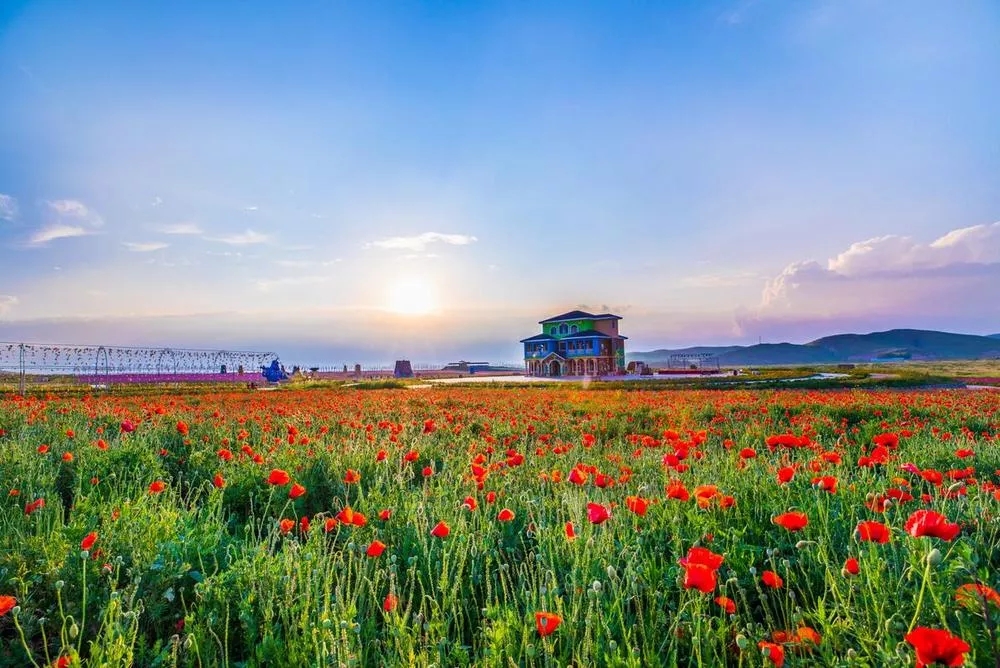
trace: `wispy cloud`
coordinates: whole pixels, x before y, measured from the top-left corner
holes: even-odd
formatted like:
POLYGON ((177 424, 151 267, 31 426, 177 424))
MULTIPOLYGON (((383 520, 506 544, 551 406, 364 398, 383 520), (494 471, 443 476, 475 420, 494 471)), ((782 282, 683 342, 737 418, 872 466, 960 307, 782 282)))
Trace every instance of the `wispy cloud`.
POLYGON ((61 224, 54 224, 40 229, 33 234, 29 240, 29 245, 34 246, 43 246, 54 240, 65 238, 71 238, 85 236, 96 233, 93 230, 80 226, 61 224))
POLYGON ((92 226, 98 227, 103 225, 104 221, 98 214, 83 203, 77 200, 68 199, 51 201, 47 203, 50 209, 63 218, 73 218, 84 222, 92 226))
POLYGON ((160 206, 163 202, 163 201, 159 196, 155 196, 151 204, 152 207, 156 207, 160 206))
POLYGON ((18 297, 11 295, 0 295, 0 316, 4 315, 13 309, 19 302, 18 297))
POLYGON ((267 243, 271 241, 271 236, 248 229, 244 232, 218 237, 206 237, 206 239, 232 245, 250 245, 267 243))
POLYGON ((123 242, 123 245, 129 250, 135 252, 150 252, 167 248, 169 244, 162 242, 123 242))
POLYGON ((417 235, 409 236, 397 236, 375 241, 365 244, 365 248, 375 248, 399 250, 406 250, 414 252, 421 252, 429 245, 435 243, 442 243, 452 245, 467 245, 478 241, 475 236, 434 232, 426 232, 417 235))
POLYGON ((199 235, 203 234, 203 231, 197 224, 188 222, 181 222, 183 223, 170 224, 162 226, 157 230, 163 234, 178 235, 199 235))
POLYGON ((13 221, 17 216, 18 211, 17 200, 12 196, 4 194, 0 194, 0 219, 9 221, 13 221))

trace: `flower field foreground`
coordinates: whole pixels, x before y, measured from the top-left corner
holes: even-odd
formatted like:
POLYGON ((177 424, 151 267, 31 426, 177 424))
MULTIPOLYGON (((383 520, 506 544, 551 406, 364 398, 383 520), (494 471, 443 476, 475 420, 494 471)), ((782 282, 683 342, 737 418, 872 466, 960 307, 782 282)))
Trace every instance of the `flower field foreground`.
POLYGON ((716 665, 995 665, 1000 617, 1000 394, 985 392, 618 392, 546 388, 291 392, 0 401, 0 661, 0 665, 122 666, 493 665, 577 666, 716 665))

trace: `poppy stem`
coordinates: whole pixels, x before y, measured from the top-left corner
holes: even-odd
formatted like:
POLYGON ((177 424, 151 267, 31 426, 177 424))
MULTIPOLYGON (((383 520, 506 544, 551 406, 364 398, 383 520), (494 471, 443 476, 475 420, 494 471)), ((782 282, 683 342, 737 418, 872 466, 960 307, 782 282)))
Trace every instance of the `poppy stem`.
POLYGON ((931 565, 929 557, 930 553, 928 552, 924 559, 925 566, 920 590, 918 595, 915 612, 908 628, 908 633, 912 631, 916 625, 919 617, 928 580, 930 576, 931 565))

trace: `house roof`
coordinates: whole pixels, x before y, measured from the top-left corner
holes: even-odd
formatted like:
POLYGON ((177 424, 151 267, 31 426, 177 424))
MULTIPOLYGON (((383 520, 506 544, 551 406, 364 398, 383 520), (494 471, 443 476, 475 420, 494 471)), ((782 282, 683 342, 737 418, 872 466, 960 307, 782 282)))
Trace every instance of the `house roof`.
POLYGON ((554 341, 555 338, 547 334, 538 334, 527 338, 520 341, 522 343, 536 342, 549 341, 554 341))
POLYGON ((613 319, 619 320, 623 319, 619 316, 607 313, 603 314, 593 314, 579 310, 574 310, 538 322, 542 324, 574 320, 600 320, 613 319))
POLYGON ((594 330, 585 330, 587 331, 582 331, 572 334, 562 336, 560 340, 575 339, 586 339, 590 338, 611 339, 619 338, 622 339, 627 339, 627 337, 621 336, 614 336, 594 330))

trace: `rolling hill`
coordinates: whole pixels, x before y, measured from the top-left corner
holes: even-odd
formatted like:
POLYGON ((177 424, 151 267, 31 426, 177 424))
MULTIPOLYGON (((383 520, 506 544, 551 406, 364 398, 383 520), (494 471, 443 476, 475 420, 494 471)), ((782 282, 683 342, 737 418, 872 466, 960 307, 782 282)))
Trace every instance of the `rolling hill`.
POLYGON ((1000 335, 980 336, 925 330, 896 329, 865 334, 841 334, 824 337, 805 344, 780 343, 745 346, 702 346, 679 349, 667 349, 630 353, 627 359, 665 366, 672 355, 712 355, 722 366, 817 364, 910 360, 955 360, 1000 359, 1000 335))

